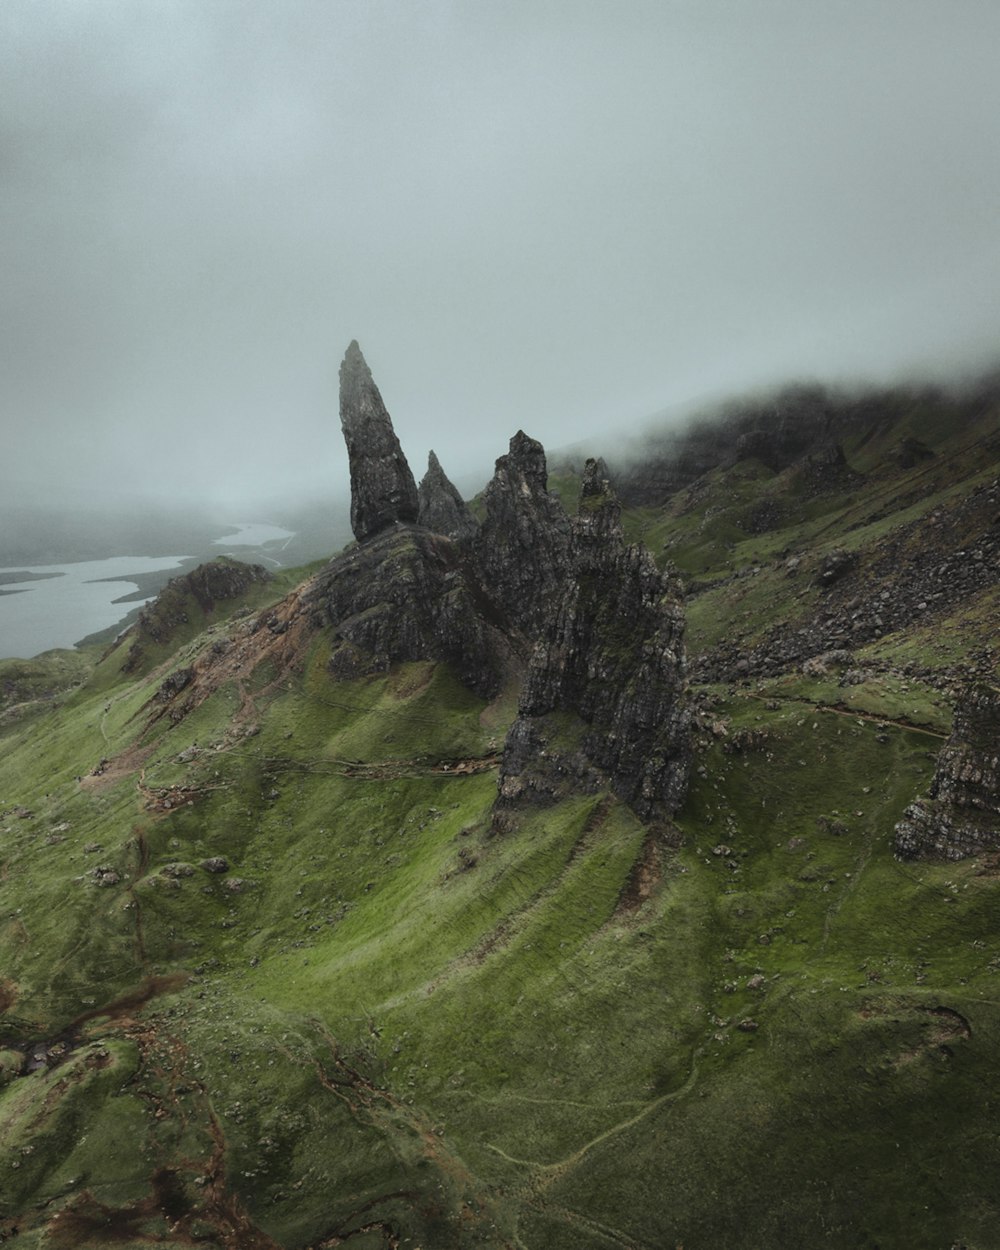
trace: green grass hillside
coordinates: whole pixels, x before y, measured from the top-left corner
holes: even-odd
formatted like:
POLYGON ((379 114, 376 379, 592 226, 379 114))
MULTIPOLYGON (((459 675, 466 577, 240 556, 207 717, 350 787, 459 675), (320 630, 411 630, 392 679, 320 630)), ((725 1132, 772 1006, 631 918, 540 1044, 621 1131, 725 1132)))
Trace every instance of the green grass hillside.
MULTIPOLYGON (((966 664, 996 678, 996 571, 959 602, 946 599, 829 660, 755 668, 754 649, 829 607, 832 632, 859 589, 829 590, 818 580, 831 549, 854 549, 865 570, 921 517, 973 518, 966 501, 999 473, 995 424, 959 428, 906 409, 895 427, 844 451, 857 479, 849 489, 817 494, 753 461, 718 468, 660 509, 630 509, 626 524, 687 578, 696 759, 688 798, 669 837, 654 834, 608 791, 527 813, 512 833, 491 833, 499 753, 514 710, 509 694, 487 705, 440 665, 413 662, 363 680, 332 682, 326 667, 332 639, 320 628, 282 649, 258 623, 312 568, 190 619, 130 674, 121 672, 129 640, 104 656, 54 654, 6 672, 5 698, 33 709, 0 722, 0 1243, 30 1250, 150 1246, 322 1250, 333 1246, 545 1250, 767 1250, 819 1246, 896 1250, 1000 1247, 1000 1064, 1000 863, 990 854, 951 864, 894 860, 891 833, 907 804, 927 790, 966 664), (182 716, 165 715, 161 692, 173 673, 213 673, 182 716), (911 431, 936 454, 906 470, 888 454, 911 431), (759 504, 775 500, 776 529, 761 528, 759 504), (723 670, 738 655, 752 658, 737 677, 723 670)), ((905 564, 863 593, 908 595, 905 564)), ((981 536, 951 527, 932 539, 944 552, 981 536)))

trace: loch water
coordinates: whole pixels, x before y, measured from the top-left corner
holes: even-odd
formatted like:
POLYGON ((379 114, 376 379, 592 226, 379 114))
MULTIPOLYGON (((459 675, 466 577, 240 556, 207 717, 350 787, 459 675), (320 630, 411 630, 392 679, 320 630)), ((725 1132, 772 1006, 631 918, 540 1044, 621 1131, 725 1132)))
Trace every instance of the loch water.
MULTIPOLYGON (((121 622, 130 611, 154 598, 155 594, 123 603, 115 602, 133 594, 139 586, 133 576, 176 569, 192 557, 180 555, 155 557, 123 556, 59 564, 20 565, 0 569, 0 658, 30 658, 53 648, 70 648, 78 641, 121 622), (19 580, 17 574, 30 575, 19 580)), ((251 522, 234 525, 233 530, 214 541, 213 545, 248 561, 261 560, 273 567, 279 564, 280 545, 294 537, 293 532, 267 523, 251 522), (274 555, 259 551, 265 542, 274 555)))

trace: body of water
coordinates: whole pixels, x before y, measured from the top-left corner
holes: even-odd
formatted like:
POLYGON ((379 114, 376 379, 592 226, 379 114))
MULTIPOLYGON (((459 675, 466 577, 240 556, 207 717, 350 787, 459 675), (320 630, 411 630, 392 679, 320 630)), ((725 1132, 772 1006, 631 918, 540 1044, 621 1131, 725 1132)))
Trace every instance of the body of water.
POLYGON ((112 601, 135 592, 137 585, 128 575, 161 571, 178 567, 187 556, 171 557, 118 557, 101 560, 52 565, 19 566, 0 570, 0 658, 28 658, 55 647, 72 647, 77 640, 116 624, 141 601, 130 602, 127 606, 112 601), (24 572, 34 576, 19 583, 14 575, 24 572))
MULTIPOLYGON (((130 600, 127 604, 113 602, 134 593, 138 587, 134 576, 178 568, 189 556, 145 557, 137 556, 49 565, 23 565, 0 569, 0 658, 30 658, 52 648, 69 648, 85 637, 120 623, 129 612, 156 596, 130 600)), ((290 541, 295 533, 263 522, 236 525, 237 532, 215 540, 213 544, 239 559, 250 560, 254 557, 246 549, 290 541)), ((260 552, 257 557, 277 566, 279 561, 260 552)))
POLYGON ((296 535, 291 531, 268 523, 253 522, 249 523, 235 523, 237 533, 214 539, 215 546, 244 546, 261 547, 267 544, 276 544, 284 540, 284 546, 296 535))

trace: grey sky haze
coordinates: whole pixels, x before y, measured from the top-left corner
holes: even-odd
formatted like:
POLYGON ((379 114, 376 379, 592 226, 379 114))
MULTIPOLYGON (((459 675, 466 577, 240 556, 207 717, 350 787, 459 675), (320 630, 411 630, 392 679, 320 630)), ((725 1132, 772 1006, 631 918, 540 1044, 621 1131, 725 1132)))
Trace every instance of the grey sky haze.
POLYGON ((466 0, 5 0, 0 10, 0 402, 6 436, 1 481, 9 493, 86 482, 114 491, 248 496, 345 488, 347 475, 337 416, 337 369, 349 340, 359 339, 418 478, 433 445, 449 474, 491 464, 520 425, 551 448, 602 431, 604 446, 647 414, 701 395, 804 376, 837 379, 957 372, 1000 361, 1000 5, 994 0, 466 0))

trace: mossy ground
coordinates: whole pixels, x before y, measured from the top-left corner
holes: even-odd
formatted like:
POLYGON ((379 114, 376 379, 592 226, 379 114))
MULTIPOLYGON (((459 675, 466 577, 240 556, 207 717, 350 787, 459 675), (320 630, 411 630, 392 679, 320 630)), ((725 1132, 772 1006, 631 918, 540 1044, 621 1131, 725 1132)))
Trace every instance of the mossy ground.
POLYGON ((266 688, 255 736, 233 739, 230 720, 244 697, 226 684, 177 726, 142 732, 158 677, 79 692, 8 750, 0 766, 5 886, 18 892, 2 933, 12 998, 3 1044, 18 1048, 71 1033, 64 1063, 8 1080, 0 1096, 5 1133, 2 1216, 20 1228, 15 1245, 62 1245, 56 1213, 93 1246, 169 1242, 169 1221, 152 1197, 169 1162, 181 1227, 221 1243, 242 1218, 249 1245, 306 1246, 371 1225, 393 1226, 428 1246, 883 1245, 998 1244, 990 1172, 999 1162, 991 1132, 1000 958, 996 893, 988 866, 903 868, 889 853, 893 821, 931 776, 933 739, 948 717, 925 690, 852 689, 855 708, 835 710, 822 682, 705 693, 726 733, 705 736, 677 850, 657 841, 609 795, 583 796, 526 818, 516 833, 488 836, 495 773, 440 773, 441 764, 489 757, 496 728, 482 725, 484 707, 440 667, 410 664, 386 676, 332 686, 320 636, 292 682, 266 688), (172 972, 158 996, 73 1023, 172 972), (140 767, 88 777, 97 760, 140 750, 140 767), (176 784, 188 797, 168 811, 148 809, 149 795, 176 784), (96 861, 121 873, 119 884, 100 888, 88 875, 96 861), (222 854, 230 872, 211 875, 199 863, 222 854), (190 865, 190 876, 164 875, 166 865, 190 865), (211 1196, 220 1173, 229 1206, 211 1196))
MULTIPOLYGON (((657 837, 609 794, 582 795, 531 813, 502 837, 490 833, 497 751, 514 710, 510 698, 487 707, 441 666, 416 663, 348 684, 328 678, 329 639, 317 632, 291 668, 232 673, 176 723, 150 700, 169 671, 192 663, 231 628, 219 615, 207 636, 191 629, 137 677, 120 674, 121 653, 67 674, 54 708, 4 730, 0 758, 0 1139, 0 1237, 19 1247, 372 1246, 775 1250, 796 1245, 893 1249, 1000 1247, 997 1042, 1000 1037, 1000 899, 995 861, 905 865, 892 858, 892 830, 904 807, 927 787, 952 708, 936 683, 887 672, 841 687, 837 673, 695 689, 702 716, 692 786, 674 833, 657 837), (221 855, 228 872, 202 866, 221 855)), ((754 465, 716 483, 734 510, 717 525, 703 523, 712 495, 665 515, 626 518, 690 575, 709 580, 797 545, 817 558, 862 516, 857 502, 803 504, 782 532, 750 535, 736 522, 774 475, 754 465)), ((692 600, 690 636, 696 651, 735 625, 786 612, 805 588, 771 568, 692 600)), ((956 637, 913 629, 870 648, 874 658, 933 654, 950 664, 990 625, 992 591, 954 614, 956 637)), ((871 448, 848 450, 866 473, 881 463, 871 448)))

